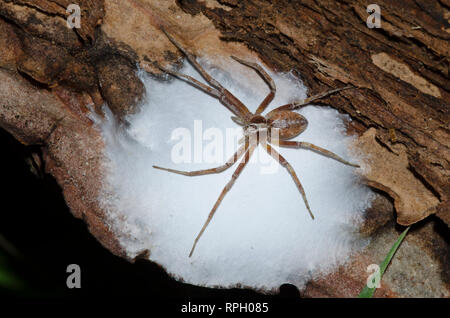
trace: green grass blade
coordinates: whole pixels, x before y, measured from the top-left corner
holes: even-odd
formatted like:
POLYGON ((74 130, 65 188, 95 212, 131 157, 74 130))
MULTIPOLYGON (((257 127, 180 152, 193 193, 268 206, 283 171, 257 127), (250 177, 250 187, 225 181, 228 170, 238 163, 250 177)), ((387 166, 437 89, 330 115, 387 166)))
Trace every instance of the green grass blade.
POLYGON ((0 288, 8 290, 15 291, 24 290, 25 284, 22 279, 18 277, 12 267, 10 260, 11 258, 18 259, 22 259, 22 255, 20 253, 7 239, 0 234, 0 288))
POLYGON ((17 277, 12 273, 3 269, 0 269, 0 287, 10 290, 22 290, 24 287, 24 283, 17 277))
MULTIPOLYGON (((391 261, 395 253, 399 247, 407 233, 410 228, 411 227, 407 227, 404 231, 399 237, 392 247, 382 263, 380 265, 380 281, 387 267, 391 261)), ((366 285, 358 296, 358 298, 372 298, 376 288, 370 288, 366 285)))
POLYGON ((11 269, 8 263, 6 255, 2 253, 1 249, 0 252, 0 288, 3 288, 9 290, 21 290, 23 289, 25 285, 21 279, 15 275, 15 274, 11 269))

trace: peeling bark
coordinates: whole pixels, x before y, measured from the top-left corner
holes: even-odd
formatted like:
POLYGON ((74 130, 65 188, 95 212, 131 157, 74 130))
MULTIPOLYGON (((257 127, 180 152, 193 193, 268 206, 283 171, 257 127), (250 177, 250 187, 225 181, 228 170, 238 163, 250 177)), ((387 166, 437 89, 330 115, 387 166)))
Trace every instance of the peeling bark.
POLYGON ((141 99, 144 94, 144 86, 137 76, 135 67, 128 62, 125 58, 118 56, 106 56, 105 59, 97 63, 97 70, 99 77, 99 83, 102 90, 103 97, 114 114, 120 118, 136 112, 136 107, 141 101, 141 99))

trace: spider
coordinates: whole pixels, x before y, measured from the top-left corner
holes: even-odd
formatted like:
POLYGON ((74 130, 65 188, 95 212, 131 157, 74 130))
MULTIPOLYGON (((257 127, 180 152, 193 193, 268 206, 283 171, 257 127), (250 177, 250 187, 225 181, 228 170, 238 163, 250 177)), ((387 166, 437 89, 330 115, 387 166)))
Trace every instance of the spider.
POLYGON ((286 169, 293 179, 302 197, 310 216, 315 219, 311 210, 303 187, 293 168, 286 159, 277 152, 272 146, 309 149, 323 155, 334 159, 344 164, 358 168, 360 165, 353 164, 343 159, 330 151, 307 142, 289 140, 301 134, 308 126, 308 119, 293 111, 314 101, 346 89, 355 88, 351 86, 342 87, 312 96, 302 101, 296 101, 276 108, 263 116, 262 114, 275 96, 276 88, 274 81, 259 64, 250 62, 231 56, 235 60, 257 72, 270 88, 270 92, 253 113, 236 97, 208 74, 196 60, 195 56, 182 47, 177 40, 163 29, 162 30, 168 38, 184 55, 210 86, 202 83, 190 76, 156 65, 161 70, 173 76, 185 81, 204 92, 215 97, 234 114, 231 118, 234 122, 243 127, 244 136, 240 143, 242 145, 226 163, 218 167, 194 171, 183 171, 155 166, 153 168, 177 174, 188 176, 195 176, 220 173, 234 165, 239 159, 243 157, 230 180, 223 189, 196 238, 188 257, 191 257, 200 238, 209 224, 224 197, 230 190, 250 159, 256 147, 260 145, 276 160, 286 169))

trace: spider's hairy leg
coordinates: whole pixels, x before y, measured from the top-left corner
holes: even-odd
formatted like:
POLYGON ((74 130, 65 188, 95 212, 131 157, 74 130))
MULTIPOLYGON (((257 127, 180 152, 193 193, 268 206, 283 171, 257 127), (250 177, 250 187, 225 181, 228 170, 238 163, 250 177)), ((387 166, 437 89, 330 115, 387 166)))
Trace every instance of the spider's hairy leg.
POLYGON ((247 149, 248 145, 246 142, 246 144, 240 147, 226 163, 218 167, 214 168, 207 169, 194 171, 184 171, 165 168, 153 165, 153 168, 169 172, 187 176, 196 176, 209 174, 220 173, 224 171, 233 165, 245 152, 247 149))
POLYGON ((163 28, 161 28, 161 29, 170 41, 187 57, 190 62, 205 79, 206 81, 212 85, 217 88, 223 88, 221 84, 214 79, 213 77, 208 74, 196 60, 195 56, 189 52, 170 34, 163 28))
POLYGON ((241 101, 230 92, 226 89, 216 80, 206 72, 203 68, 196 60, 195 56, 182 47, 180 43, 163 28, 161 29, 171 42, 181 51, 182 51, 189 61, 207 82, 215 88, 220 94, 218 98, 228 109, 245 121, 249 121, 252 116, 251 112, 248 109, 241 101))
POLYGON ((359 168, 360 166, 356 164, 351 163, 345 160, 339 156, 330 151, 315 145, 307 142, 289 141, 283 140, 279 140, 278 142, 279 146, 284 147, 301 148, 311 150, 318 153, 330 158, 334 159, 344 164, 354 167, 359 168))
POLYGON ((357 88, 354 86, 347 86, 339 88, 320 93, 309 97, 302 101, 296 101, 276 108, 276 110, 294 110, 300 108, 309 104, 315 101, 344 90, 355 88, 357 88))
POLYGON ((245 122, 240 118, 235 116, 231 116, 231 119, 237 124, 241 126, 245 126, 245 122))
POLYGON ((255 144, 250 144, 246 153, 243 159, 233 174, 231 180, 227 183, 209 214, 208 217, 199 233, 196 238, 193 244, 192 248, 190 252, 189 257, 191 257, 200 238, 205 230, 212 219, 216 211, 223 199, 226 194, 230 190, 250 159, 257 145, 255 144))
POLYGON ((208 86, 202 83, 191 76, 174 71, 171 70, 158 65, 157 66, 158 68, 163 71, 174 76, 183 80, 184 80, 190 84, 206 93, 218 98, 220 97, 220 93, 214 88, 208 86))
POLYGON ((284 167, 287 169, 294 181, 297 187, 303 198, 306 207, 312 218, 314 220, 314 216, 311 210, 303 187, 293 168, 285 158, 283 157, 274 149, 270 145, 266 143, 265 146, 266 151, 276 160, 284 167))
POLYGON ((271 91, 270 92, 256 110, 255 115, 258 115, 262 113, 274 98, 276 91, 276 86, 273 80, 270 76, 259 64, 243 60, 234 56, 230 56, 238 62, 255 70, 263 79, 268 85, 269 86, 271 91))

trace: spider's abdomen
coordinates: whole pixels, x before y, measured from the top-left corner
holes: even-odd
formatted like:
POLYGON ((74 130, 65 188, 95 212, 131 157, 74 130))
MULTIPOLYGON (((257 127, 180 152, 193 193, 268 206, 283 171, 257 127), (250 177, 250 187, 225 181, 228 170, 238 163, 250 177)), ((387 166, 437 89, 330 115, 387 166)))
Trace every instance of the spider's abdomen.
POLYGON ((292 111, 282 110, 275 110, 270 112, 266 115, 267 121, 271 129, 277 129, 279 132, 279 139, 290 139, 300 134, 307 128, 308 122, 305 117, 297 113, 292 111))

